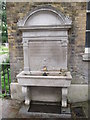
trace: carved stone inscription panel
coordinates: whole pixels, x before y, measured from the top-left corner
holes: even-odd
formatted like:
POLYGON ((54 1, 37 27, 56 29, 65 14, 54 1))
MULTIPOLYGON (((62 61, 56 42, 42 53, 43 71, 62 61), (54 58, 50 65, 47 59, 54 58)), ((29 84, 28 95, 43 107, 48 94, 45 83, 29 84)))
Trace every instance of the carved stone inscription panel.
POLYGON ((30 41, 29 44, 29 60, 30 70, 38 71, 43 69, 44 66, 46 66, 48 70, 60 70, 61 68, 63 69, 67 69, 67 47, 64 46, 64 48, 61 44, 61 41, 52 41, 54 42, 50 41, 30 41))

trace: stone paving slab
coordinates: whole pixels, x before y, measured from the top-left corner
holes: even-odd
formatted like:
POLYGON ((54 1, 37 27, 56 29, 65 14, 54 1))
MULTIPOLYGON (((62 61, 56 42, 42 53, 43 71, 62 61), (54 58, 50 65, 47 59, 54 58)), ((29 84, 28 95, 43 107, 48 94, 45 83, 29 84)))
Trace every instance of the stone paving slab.
POLYGON ((18 114, 21 104, 20 102, 16 100, 6 99, 2 99, 2 118, 18 118, 18 114))

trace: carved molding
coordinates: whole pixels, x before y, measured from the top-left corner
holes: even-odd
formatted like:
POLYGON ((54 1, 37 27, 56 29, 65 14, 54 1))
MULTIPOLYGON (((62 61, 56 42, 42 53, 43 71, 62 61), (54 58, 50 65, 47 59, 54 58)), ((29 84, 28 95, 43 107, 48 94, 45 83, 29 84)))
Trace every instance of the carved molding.
POLYGON ((29 96, 30 92, 30 88, 28 87, 24 87, 23 85, 22 90, 22 92, 25 98, 25 103, 26 105, 30 105, 30 100, 31 102, 30 98, 30 94, 29 96))
POLYGON ((62 88, 62 107, 67 107, 67 100, 68 88, 62 88))
POLYGON ((28 13, 26 17, 25 17, 21 20, 19 20, 17 24, 19 28, 20 27, 26 26, 25 25, 28 20, 28 19, 32 17, 32 15, 37 14, 40 12, 41 12, 43 13, 45 10, 48 15, 48 12, 54 13, 53 14, 58 16, 58 19, 59 17, 62 21, 62 24, 60 25, 66 25, 64 26, 69 25, 73 24, 72 23, 71 19, 69 19, 69 18, 64 16, 61 12, 57 10, 53 7, 49 6, 40 6, 42 7, 38 7, 28 13))
POLYGON ((21 42, 23 43, 23 47, 28 47, 29 46, 28 41, 26 42, 21 42))

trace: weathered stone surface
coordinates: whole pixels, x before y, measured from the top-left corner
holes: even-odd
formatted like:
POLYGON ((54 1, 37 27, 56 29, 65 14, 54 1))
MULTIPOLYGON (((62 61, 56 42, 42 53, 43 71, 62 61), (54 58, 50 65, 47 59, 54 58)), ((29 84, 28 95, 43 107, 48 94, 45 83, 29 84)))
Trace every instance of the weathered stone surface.
MULTIPOLYGON (((20 115, 21 110, 20 109, 22 106, 22 104, 20 104, 21 102, 16 100, 4 99, 0 99, 1 104, 2 102, 3 109, 2 109, 1 108, 0 106, 0 110, 3 112, 1 113, 1 111, 0 112, 1 115, 2 114, 2 115, 3 119, 12 119, 10 118, 14 119, 12 118, 17 119, 19 118, 24 119, 29 117, 29 119, 35 119, 35 118, 39 120, 43 119, 42 116, 42 114, 39 115, 39 116, 34 113, 31 113, 31 116, 29 116, 27 115, 25 110, 27 109, 23 108, 22 107, 23 111, 23 113, 24 114, 20 115), (37 118, 38 117, 40 118, 37 118)), ((72 104, 71 108, 74 109, 72 108, 78 107, 82 107, 85 112, 86 117, 88 118, 89 117, 88 112, 88 105, 90 105, 90 102, 85 101, 87 102, 76 103, 72 104)), ((74 112, 72 115, 72 119, 77 119, 75 118, 80 119, 76 116, 75 116, 74 112)), ((46 119, 48 115, 45 114, 44 117, 46 119)), ((54 116, 55 118, 56 120, 56 116, 54 116)), ((66 120, 66 116, 64 116, 65 118, 66 120)), ((53 117, 52 119, 54 119, 53 117)), ((51 116, 50 117, 51 119, 51 116)))
MULTIPOLYGON (((2 99, 2 119, 8 119, 15 118, 13 119, 17 118, 16 119, 21 116, 18 115, 19 111, 19 110, 21 106, 21 105, 20 101, 8 99, 2 99)), ((0 108, 1 110, 1 106, 0 108)))
MULTIPOLYGON (((83 84, 85 85, 77 84, 72 84, 69 89, 68 98, 69 102, 71 103, 84 101, 88 101, 88 85, 83 84)), ((89 97, 89 99, 90 99, 90 98, 89 97)))
POLYGON ((10 84, 11 92, 11 98, 14 99, 21 101, 24 101, 24 97, 22 93, 22 86, 18 85, 18 83, 12 83, 10 84))
MULTIPOLYGON (((90 96, 88 96, 88 94, 90 90, 90 88, 88 92, 88 85, 75 84, 71 84, 71 85, 68 92, 68 101, 69 103, 73 103, 83 101, 81 102, 86 101, 89 99, 90 101, 90 96)), ((52 88, 48 90, 48 87, 46 90, 45 88, 41 88, 41 89, 39 88, 33 87, 32 90, 33 88, 32 100, 42 99, 41 100, 41 101, 45 100, 43 101, 47 100, 46 94, 47 95, 48 93, 48 101, 52 100, 55 101, 59 101, 61 100, 60 96, 61 94, 61 90, 60 88, 56 89, 56 88, 52 90, 52 88), (39 95, 38 97, 38 93, 39 91, 39 95), (43 93, 44 94, 44 95, 42 98, 43 93), (42 90, 43 89, 43 92, 42 91, 42 90), (52 92, 53 90, 53 94, 52 92), (33 95, 34 93, 34 97, 33 95), (53 97, 54 96, 56 97, 53 97)), ((23 95, 21 91, 22 88, 21 87, 18 83, 12 83, 11 88, 11 94, 12 92, 11 96, 12 98, 18 100, 23 101, 24 99, 23 95)))

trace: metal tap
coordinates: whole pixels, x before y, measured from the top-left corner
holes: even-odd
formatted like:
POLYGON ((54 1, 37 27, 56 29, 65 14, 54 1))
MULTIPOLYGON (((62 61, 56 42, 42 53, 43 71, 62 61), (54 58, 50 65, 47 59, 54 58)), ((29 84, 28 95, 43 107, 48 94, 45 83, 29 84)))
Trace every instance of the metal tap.
POLYGON ((45 65, 43 68, 44 74, 43 72, 43 76, 47 76, 46 70, 47 72, 47 67, 45 65))
POLYGON ((47 71, 47 67, 45 65, 43 68, 43 71, 47 71))

